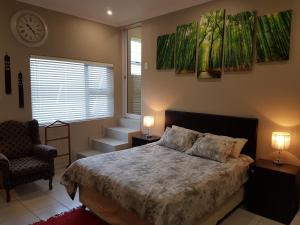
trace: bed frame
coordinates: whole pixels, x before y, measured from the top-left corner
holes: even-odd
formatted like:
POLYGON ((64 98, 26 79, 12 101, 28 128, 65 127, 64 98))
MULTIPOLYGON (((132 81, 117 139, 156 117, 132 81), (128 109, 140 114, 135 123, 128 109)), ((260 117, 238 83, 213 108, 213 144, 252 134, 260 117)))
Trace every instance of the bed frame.
MULTIPOLYGON (((165 127, 175 125, 199 131, 221 135, 244 138, 248 139, 247 145, 246 143, 241 153, 246 154, 255 159, 256 151, 257 131, 258 123, 258 119, 226 116, 215 115, 167 110, 165 113, 165 127)), ((87 207, 99 217, 105 221, 112 225, 151 225, 142 220, 139 216, 123 208, 116 202, 98 193, 97 191, 81 186, 79 188, 79 198, 82 204, 87 207)), ((243 187, 234 194, 225 202, 213 212, 205 216, 199 221, 198 225, 215 225, 238 206, 240 205, 244 198, 244 187, 243 187)))

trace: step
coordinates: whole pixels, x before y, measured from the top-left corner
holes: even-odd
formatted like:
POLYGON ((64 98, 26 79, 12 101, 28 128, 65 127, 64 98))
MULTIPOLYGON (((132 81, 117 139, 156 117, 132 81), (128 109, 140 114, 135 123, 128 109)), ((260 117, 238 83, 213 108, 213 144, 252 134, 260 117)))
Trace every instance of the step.
POLYGON ((121 140, 129 143, 130 147, 131 145, 131 139, 133 135, 137 135, 141 133, 142 132, 138 129, 129 128, 125 127, 108 127, 110 128, 106 128, 105 133, 106 131, 106 137, 108 137, 114 139, 121 140))
POLYGON ((102 154, 104 153, 99 151, 93 150, 88 150, 86 151, 78 152, 76 156, 78 160, 79 159, 84 158, 97 155, 102 154))
POLYGON ((140 119, 136 119, 123 117, 119 119, 119 125, 120 127, 124 127, 131 128, 136 130, 140 130, 141 124, 140 119))
POLYGON ((96 150, 103 152, 109 152, 116 151, 128 148, 129 147, 129 143, 126 141, 105 137, 104 138, 92 139, 92 147, 95 151, 96 150))

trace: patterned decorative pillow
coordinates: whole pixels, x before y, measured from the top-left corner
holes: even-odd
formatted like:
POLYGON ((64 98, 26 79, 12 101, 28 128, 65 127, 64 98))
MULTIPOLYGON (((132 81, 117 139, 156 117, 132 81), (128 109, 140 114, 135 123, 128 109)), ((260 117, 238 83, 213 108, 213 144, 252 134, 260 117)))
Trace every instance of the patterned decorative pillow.
POLYGON ((176 129, 171 128, 167 127, 161 139, 158 144, 175 150, 183 152, 191 148, 193 144, 198 137, 198 135, 192 132, 186 130, 176 129))
POLYGON ((165 139, 167 135, 167 134, 171 128, 172 127, 166 127, 166 128, 163 134, 160 139, 157 143, 157 144, 162 146, 162 143, 165 139))
POLYGON ((230 156, 234 158, 239 158, 241 152, 244 146, 247 142, 249 140, 242 138, 236 138, 225 136, 216 135, 208 133, 206 133, 205 136, 208 137, 219 138, 217 139, 234 142, 234 146, 231 152, 230 156))
POLYGON ((234 142, 220 139, 211 137, 204 136, 206 137, 198 138, 197 140, 194 144, 191 149, 189 149, 186 153, 191 155, 198 156, 216 161, 224 163, 225 162, 226 162, 234 146, 234 142))

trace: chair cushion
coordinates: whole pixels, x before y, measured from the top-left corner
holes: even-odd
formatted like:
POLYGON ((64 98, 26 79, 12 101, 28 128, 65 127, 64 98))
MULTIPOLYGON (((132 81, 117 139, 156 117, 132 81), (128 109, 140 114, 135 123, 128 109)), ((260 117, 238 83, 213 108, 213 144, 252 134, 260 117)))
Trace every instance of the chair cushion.
POLYGON ((48 170, 50 169, 49 165, 48 163, 43 161, 38 158, 34 157, 23 157, 21 158, 10 160, 10 171, 11 171, 13 176, 16 177, 25 176, 31 174, 39 173, 43 173, 48 170))
POLYGON ((32 155, 32 140, 30 136, 30 133, 28 129, 23 123, 15 121, 7 121, 0 124, 0 153, 2 153, 9 159, 13 159, 21 157, 30 156, 32 155))

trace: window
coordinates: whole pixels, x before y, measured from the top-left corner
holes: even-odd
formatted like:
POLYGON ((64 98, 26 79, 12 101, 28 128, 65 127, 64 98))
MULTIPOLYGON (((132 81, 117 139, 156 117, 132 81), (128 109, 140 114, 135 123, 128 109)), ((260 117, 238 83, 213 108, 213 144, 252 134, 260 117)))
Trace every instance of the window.
POLYGON ((131 41, 131 61, 131 75, 136 75, 141 76, 141 40, 136 38, 132 38, 131 41))
POLYGON ((31 81, 32 113, 33 118, 37 119, 41 123, 49 123, 57 120, 66 121, 75 121, 93 119, 113 116, 114 112, 113 69, 112 65, 108 65, 76 61, 37 57, 30 57, 31 81))

